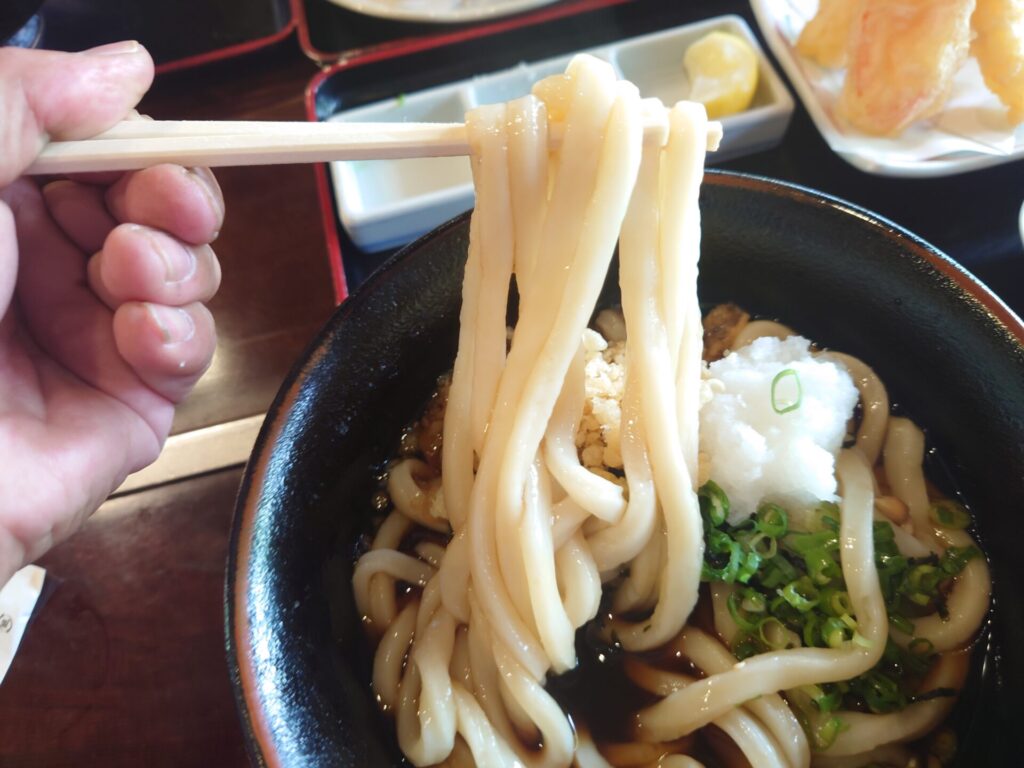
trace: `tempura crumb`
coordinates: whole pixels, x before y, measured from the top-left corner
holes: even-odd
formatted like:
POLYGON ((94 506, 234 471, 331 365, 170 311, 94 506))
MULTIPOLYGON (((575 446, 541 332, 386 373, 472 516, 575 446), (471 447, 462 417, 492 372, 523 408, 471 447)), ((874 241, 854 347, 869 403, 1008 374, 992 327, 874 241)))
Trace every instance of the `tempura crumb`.
POLYGON ((589 468, 605 467, 615 469, 622 469, 620 430, 621 412, 620 404, 623 397, 625 382, 625 341, 608 342, 596 331, 588 329, 584 333, 583 342, 585 357, 585 397, 583 414, 576 437, 576 443, 582 464, 589 468))

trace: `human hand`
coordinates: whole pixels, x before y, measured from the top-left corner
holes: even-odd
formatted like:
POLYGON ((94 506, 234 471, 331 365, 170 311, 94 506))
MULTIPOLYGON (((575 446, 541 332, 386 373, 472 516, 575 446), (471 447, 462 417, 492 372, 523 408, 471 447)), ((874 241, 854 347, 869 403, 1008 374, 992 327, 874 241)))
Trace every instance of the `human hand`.
POLYGON ((166 165, 100 179, 51 181, 43 186, 21 175, 49 139, 85 139, 128 117, 153 80, 153 64, 147 52, 135 43, 122 43, 78 54, 0 49, 0 586, 22 565, 32 561, 76 529, 129 474, 155 460, 170 430, 174 410, 211 362, 215 344, 214 322, 204 304, 219 286, 220 268, 210 246, 223 222, 224 200, 210 170, 166 165))

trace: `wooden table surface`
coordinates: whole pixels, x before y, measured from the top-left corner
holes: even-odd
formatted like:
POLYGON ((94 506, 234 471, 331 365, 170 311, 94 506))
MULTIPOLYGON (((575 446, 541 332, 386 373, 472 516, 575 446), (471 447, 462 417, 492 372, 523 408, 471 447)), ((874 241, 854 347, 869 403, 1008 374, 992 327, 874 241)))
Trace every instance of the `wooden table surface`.
MULTIPOLYGON (((8 675, 0 687, 0 766, 50 767, 248 766, 227 671, 223 629, 223 582, 229 530, 241 468, 232 468, 109 500, 75 537, 54 549, 39 562, 47 571, 47 588, 8 675)), ((292 363, 333 309, 330 277, 311 165, 219 170, 229 213, 216 247, 223 266, 223 287, 211 305, 221 339, 214 365, 179 412, 174 429, 179 432, 263 413, 292 363)), ((140 109, 156 118, 304 120, 303 91, 316 70, 291 38, 271 49, 236 60, 159 78, 140 109)))

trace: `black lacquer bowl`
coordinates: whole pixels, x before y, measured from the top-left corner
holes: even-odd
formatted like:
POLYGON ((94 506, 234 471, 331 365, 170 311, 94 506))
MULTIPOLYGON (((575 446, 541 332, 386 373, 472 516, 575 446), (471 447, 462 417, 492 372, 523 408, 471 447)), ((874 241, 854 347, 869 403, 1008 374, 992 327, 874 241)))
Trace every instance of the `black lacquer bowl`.
MULTIPOLYGON (((276 766, 388 766, 401 762, 388 727, 378 714, 369 689, 370 656, 355 612, 350 586, 353 552, 366 523, 376 467, 394 450, 401 428, 418 413, 439 375, 452 366, 469 221, 462 216, 428 235, 391 260, 338 310, 283 386, 268 415, 243 479, 233 528, 226 587, 228 652, 237 700, 251 754, 256 764, 276 766)), ((977 673, 952 717, 959 732, 961 765, 1019 765, 1014 734, 1024 692, 1024 611, 1021 606, 1024 563, 1020 517, 1024 509, 1024 325, 982 285, 921 240, 859 208, 808 190, 758 178, 709 172, 702 191, 703 234, 700 291, 703 304, 733 300, 757 315, 779 318, 821 344, 863 358, 882 376, 895 402, 927 430, 929 441, 976 514, 980 538, 993 567, 994 609, 976 655, 977 673)), ((605 289, 607 304, 617 300, 614 277, 605 289)))

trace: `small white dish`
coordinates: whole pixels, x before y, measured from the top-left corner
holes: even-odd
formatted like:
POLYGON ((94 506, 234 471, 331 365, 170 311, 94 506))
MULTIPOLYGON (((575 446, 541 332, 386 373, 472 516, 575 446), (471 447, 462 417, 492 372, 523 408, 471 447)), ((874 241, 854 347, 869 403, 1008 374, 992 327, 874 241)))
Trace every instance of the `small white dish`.
POLYGON ((860 133, 841 122, 833 113, 833 105, 842 86, 843 70, 827 70, 805 60, 795 52, 794 43, 806 22, 815 14, 818 0, 751 0, 751 5, 761 31, 820 133, 834 152, 859 170, 878 175, 898 177, 935 177, 952 175, 1024 158, 1024 125, 1011 127, 998 99, 985 88, 976 61, 971 57, 955 77, 950 98, 941 112, 933 118, 910 126, 898 137, 878 137, 860 133))
POLYGON ((390 20, 414 22, 461 23, 514 14, 553 3, 556 0, 329 0, 334 4, 348 10, 390 20))
MULTIPOLYGON (((669 105, 686 97, 690 87, 681 61, 688 46, 713 30, 726 30, 745 37, 757 52, 760 61, 759 84, 749 109, 722 119, 724 134, 720 149, 707 157, 711 165, 777 145, 786 129, 794 107, 793 100, 742 18, 730 15, 691 24, 515 67, 348 110, 332 116, 331 120, 358 122, 461 122, 467 110, 479 105, 510 100, 525 95, 536 81, 564 70, 572 56, 583 51, 609 61, 619 76, 634 82, 644 97, 658 97, 669 105)), ((386 160, 330 163, 340 222, 353 242, 363 251, 376 252, 405 244, 473 205, 472 179, 468 157, 386 160)))

